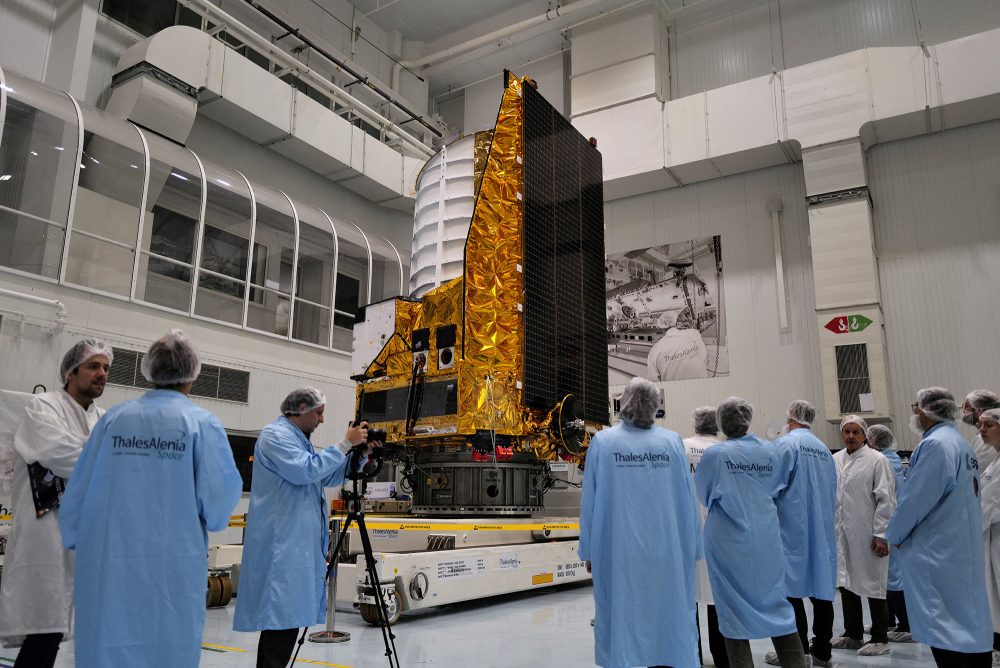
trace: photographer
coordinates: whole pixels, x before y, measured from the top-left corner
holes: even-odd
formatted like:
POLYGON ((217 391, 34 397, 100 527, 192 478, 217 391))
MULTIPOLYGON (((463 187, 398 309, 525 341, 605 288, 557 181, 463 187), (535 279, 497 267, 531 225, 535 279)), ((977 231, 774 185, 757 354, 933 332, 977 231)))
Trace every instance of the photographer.
MULTIPOLYGON (((325 619, 326 588, 324 583, 328 537, 327 509, 322 487, 340 487, 344 483, 351 447, 366 443, 368 434, 367 423, 349 427, 343 440, 334 447, 316 451, 310 441, 310 435, 324 420, 326 398, 320 390, 307 387, 292 391, 281 404, 282 416, 263 428, 255 446, 252 483, 234 627, 238 631, 260 631, 257 661, 258 668, 284 666, 290 661, 299 628, 323 623, 325 619)), ((363 446, 362 458, 370 450, 363 446)))

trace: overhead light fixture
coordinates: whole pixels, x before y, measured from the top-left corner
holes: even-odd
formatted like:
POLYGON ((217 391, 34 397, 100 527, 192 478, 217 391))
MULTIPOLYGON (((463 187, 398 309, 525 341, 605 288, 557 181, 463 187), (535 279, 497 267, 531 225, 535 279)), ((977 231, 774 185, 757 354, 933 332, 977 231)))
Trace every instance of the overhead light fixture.
POLYGON ((8 181, 12 179, 12 175, 8 174, 3 174, 5 175, 0 175, 0 181, 8 181))

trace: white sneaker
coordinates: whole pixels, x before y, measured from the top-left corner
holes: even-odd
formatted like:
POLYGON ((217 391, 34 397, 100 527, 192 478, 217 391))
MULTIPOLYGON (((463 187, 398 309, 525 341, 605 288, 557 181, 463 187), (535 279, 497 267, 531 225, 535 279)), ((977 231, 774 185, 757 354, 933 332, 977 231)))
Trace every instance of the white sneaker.
POLYGON ((781 665, 776 652, 772 651, 766 654, 764 659, 765 663, 775 666, 779 666, 781 665))
POLYGON ((912 637, 910 632, 892 631, 887 633, 887 637, 890 642, 912 642, 912 637))
POLYGON ((868 642, 857 651, 858 656, 878 656, 890 654, 890 648, 888 643, 882 643, 868 642))
POLYGON ((812 665, 817 668, 837 668, 837 664, 832 661, 832 659, 825 661, 812 656, 812 665))
POLYGON ((854 639, 847 636, 840 636, 833 639, 830 646, 835 649, 842 649, 859 650, 864 644, 859 640, 854 639))

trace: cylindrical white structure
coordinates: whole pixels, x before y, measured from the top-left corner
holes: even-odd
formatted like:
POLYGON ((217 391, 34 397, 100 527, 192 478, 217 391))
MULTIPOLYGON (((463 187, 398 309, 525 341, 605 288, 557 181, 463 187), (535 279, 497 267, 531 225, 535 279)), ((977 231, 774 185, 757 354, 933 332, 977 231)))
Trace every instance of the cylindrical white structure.
POLYGON ((475 202, 474 148, 476 136, 472 134, 445 146, 427 161, 418 178, 414 215, 414 225, 409 288, 411 297, 420 297, 434 288, 463 274, 464 250, 475 202))

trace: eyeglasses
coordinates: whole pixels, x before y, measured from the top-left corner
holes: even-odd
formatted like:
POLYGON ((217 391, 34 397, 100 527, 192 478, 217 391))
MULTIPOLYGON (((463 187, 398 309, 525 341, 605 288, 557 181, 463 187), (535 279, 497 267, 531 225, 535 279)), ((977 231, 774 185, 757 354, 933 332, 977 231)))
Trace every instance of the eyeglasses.
POLYGON ((916 414, 920 411, 918 403, 914 402, 916 403, 911 404, 911 411, 915 414, 916 414))

